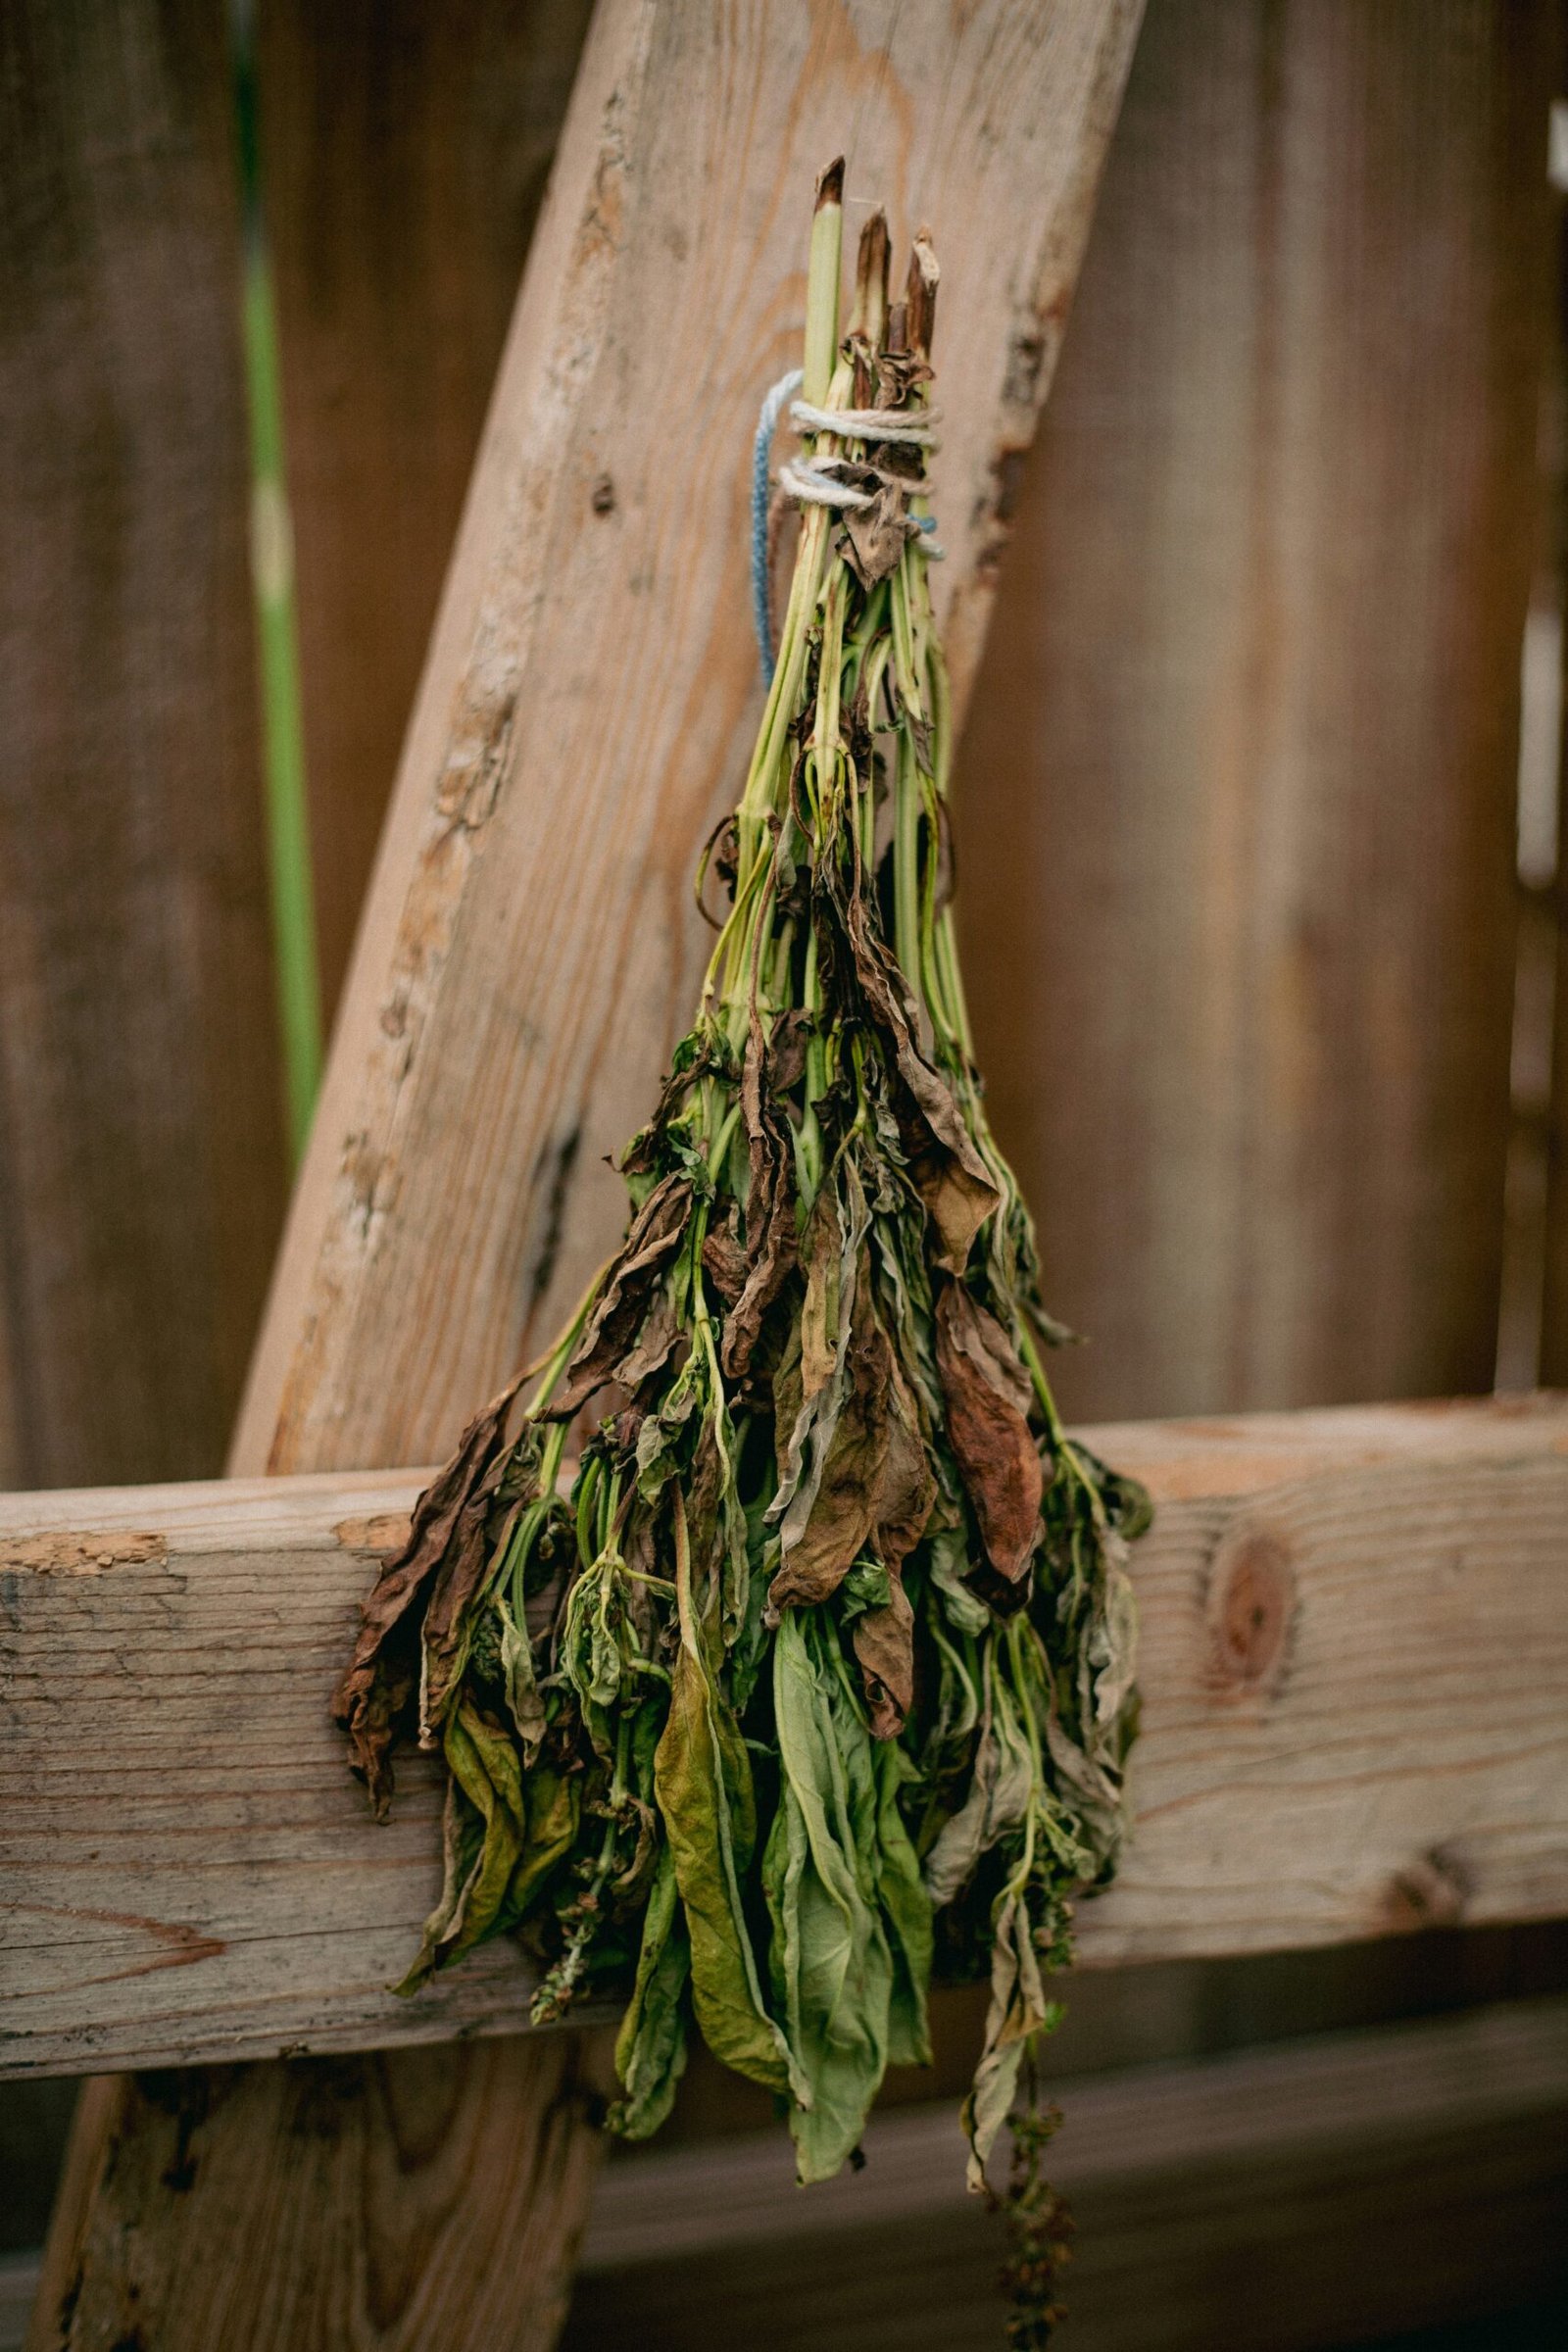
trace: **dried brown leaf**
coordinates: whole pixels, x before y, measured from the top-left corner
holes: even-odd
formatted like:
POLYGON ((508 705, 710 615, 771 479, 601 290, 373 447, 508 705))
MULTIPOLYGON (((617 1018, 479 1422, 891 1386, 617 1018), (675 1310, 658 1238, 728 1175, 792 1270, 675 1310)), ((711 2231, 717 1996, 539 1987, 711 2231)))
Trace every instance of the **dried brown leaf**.
POLYGON ((500 1393, 467 1427, 451 1461, 417 1499, 405 1545, 387 1558, 362 1612, 362 1628, 352 1657, 331 1701, 334 1718, 349 1737, 354 1767, 366 1780, 376 1816, 385 1819, 393 1790, 392 1748, 397 1739, 411 1729, 419 1677, 419 1604, 429 1591, 425 1622, 447 1632, 484 1563, 490 1477, 507 1449, 506 1423, 521 1384, 520 1377, 500 1393))
POLYGON ((906 544, 916 528, 906 510, 905 489, 894 479, 877 478, 869 506, 848 509, 844 514, 844 553, 864 587, 869 588, 892 574, 898 565, 906 544))
POLYGON ((869 1609, 854 1621, 852 1639, 863 1678, 872 1737, 883 1740, 897 1737, 903 1730, 914 1698, 913 1611, 898 1572, 893 1573, 890 1604, 869 1609))
POLYGON ((771 1029, 767 1053, 767 1077, 770 1089, 775 1098, 786 1094, 798 1084, 804 1073, 812 1024, 811 1015, 801 1007, 790 1007, 779 1013, 771 1029))
POLYGON ((951 1272, 961 1274, 978 1229, 998 1205, 1001 1197, 947 1083, 921 1051, 909 986, 892 954, 871 929, 863 894, 858 885, 846 909, 846 929, 860 988, 870 1013, 888 1040, 903 1097, 897 1110, 912 1176, 941 1241, 938 1261, 951 1272))
POLYGON ((993 1567, 1013 1584, 1026 1572, 1039 1535, 1044 1479, 1037 1442, 1026 1417, 1031 1394, 1029 1378, 1004 1329, 958 1281, 942 1284, 937 1303, 937 1365, 947 1406, 948 1434, 993 1567))
POLYGON ((721 1226, 710 1230, 705 1239, 702 1254, 704 1269, 725 1306, 733 1306, 740 1297, 746 1280, 747 1268, 746 1251, 731 1223, 727 1221, 721 1226))
POLYGON ((749 1150, 749 1182, 746 1205, 746 1274, 740 1293, 725 1322, 721 1362, 726 1377, 735 1382, 745 1377, 765 1317, 795 1262, 797 1250, 793 1157, 787 1120, 773 1099, 760 1024, 754 1012, 743 1061, 741 1099, 749 1150))
POLYGON ((895 1351, 871 1302, 868 1268, 862 1260, 850 1341, 848 1394, 833 1432, 811 1507, 798 1539, 788 1546, 768 1591, 771 1611, 828 1598, 862 1552, 873 1548, 894 1568, 919 1539, 935 1498, 935 1483, 920 1437, 916 1410, 895 1351))
POLYGON ((655 1286, 685 1233, 691 1210, 691 1182, 683 1174, 671 1173, 661 1180, 640 1209, 611 1268, 562 1382, 545 1410, 547 1419, 569 1420, 598 1389, 622 1376, 621 1364, 632 1354, 652 1303, 655 1286))

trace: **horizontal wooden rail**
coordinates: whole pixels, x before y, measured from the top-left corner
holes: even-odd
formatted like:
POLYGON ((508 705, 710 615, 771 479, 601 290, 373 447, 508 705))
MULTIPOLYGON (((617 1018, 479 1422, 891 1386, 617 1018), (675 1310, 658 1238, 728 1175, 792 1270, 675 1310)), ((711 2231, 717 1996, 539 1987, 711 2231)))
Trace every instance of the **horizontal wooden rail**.
MULTIPOLYGON (((1148 1479, 1160 1506, 1154 1532, 1136 1548, 1146 1717, 1137 1767, 1138 1829, 1116 1888, 1080 1912, 1085 1965, 1329 1943, 1446 1920, 1502 1921, 1568 1913, 1568 1397, 1124 1426, 1088 1433, 1102 1452, 1148 1479)), ((0 1497, 0 1881, 6 1911, 0 1981, 0 2069, 40 2074, 378 2046, 515 2028, 524 1979, 512 1946, 488 1950, 411 2003, 386 1993, 437 1886, 439 1781, 434 1763, 408 1758, 392 1824, 376 1828, 347 1771, 325 1705, 376 1551, 395 1539, 418 1479, 399 1472, 0 1497)))
MULTIPOLYGON (((1377 2136, 1405 2144, 1433 2130, 1463 2133, 1492 2123, 1559 2117, 1568 2101, 1568 2000, 1548 1997, 1205 2057, 1053 2082, 1065 2121, 1052 2151, 1052 2177, 1068 2194, 1173 2171, 1303 2158, 1377 2136)), ((877 2111, 865 2135, 866 2171, 847 2172, 806 2200, 793 2196, 794 2153, 782 2133, 742 2134, 639 2152, 612 2165, 599 2188, 579 2263, 582 2274, 616 2273, 837 2232, 976 2215, 955 2150, 960 2145, 955 2105, 950 2100, 877 2111)))
MULTIPOLYGON (((1050 2152, 1051 2179, 1069 2194, 1079 2230, 1064 2284, 1075 2352, 1293 2352, 1499 2314, 1562 2292, 1568 2244, 1568 2153, 1560 2124, 1568 2088, 1568 2002, 1548 1999, 1052 2083, 1066 2120, 1050 2152)), ((859 2352, 896 2342, 900 2352, 992 2352, 1002 2337, 996 2284, 1002 2238, 995 2217, 964 2193, 953 2102, 878 2112, 865 2135, 866 2169, 798 2195, 785 2134, 773 2132, 616 2155, 597 2186, 562 2352, 634 2341, 638 2352, 687 2352, 700 2309, 704 2340, 766 2346, 766 2352, 859 2352)), ((1518 2341, 1502 2319, 1488 2343, 1518 2341)))

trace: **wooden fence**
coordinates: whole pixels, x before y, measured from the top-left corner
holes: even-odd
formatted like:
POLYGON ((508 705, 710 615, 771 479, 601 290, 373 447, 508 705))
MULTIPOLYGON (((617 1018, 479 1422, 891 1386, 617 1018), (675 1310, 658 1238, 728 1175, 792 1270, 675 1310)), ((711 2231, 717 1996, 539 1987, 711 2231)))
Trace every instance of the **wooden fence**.
MULTIPOLYGON (((1564 25, 1554 0, 1152 0, 1134 55, 1054 391, 1028 457, 1031 392, 964 382, 981 424, 947 455, 960 668, 979 657, 963 749, 958 842, 966 957, 996 1121, 1039 1214, 1052 1301, 1092 1344, 1063 1361, 1077 1417, 1143 1461, 1167 1497, 1142 1564, 1150 1724, 1143 1829, 1122 1888, 1085 1916, 1085 1959, 1105 1966, 1565 1913, 1563 1411, 1391 1413, 1372 1401, 1486 1392, 1493 1372, 1513 1121, 1518 694, 1526 602, 1559 597, 1558 212, 1544 170, 1564 25)), ((232 1462, 320 1474, 269 1487, 18 1495, 1 1509, 8 1672, 6 2063, 17 2072, 188 2064, 505 2030, 517 1998, 505 1954, 411 2009, 380 1990, 433 1867, 431 1789, 417 1786, 392 1832, 374 1832, 340 1774, 319 1689, 405 1465, 437 1451, 462 1405, 556 1311, 617 1213, 597 1156, 641 1113, 649 1076, 678 1023, 694 954, 682 878, 756 708, 738 626, 707 647, 718 687, 702 710, 671 695, 662 647, 608 609, 602 657, 625 666, 658 757, 633 775, 629 740, 584 704, 568 625, 647 522, 647 413, 666 356, 637 323, 654 287, 672 337, 691 249, 782 254, 814 119, 793 123, 741 232, 671 163, 673 75, 710 66, 703 16, 613 0, 272 1, 257 22, 268 226, 278 308, 322 973, 336 1000, 534 222, 581 57, 554 208, 502 377, 541 439, 490 437, 406 753, 399 807, 445 809, 460 850, 500 793, 483 860, 430 879, 422 835, 395 819, 359 950, 312 1171, 307 1171, 232 1462), (565 779, 612 838, 574 913, 605 924, 636 1015, 603 1053, 609 1003, 552 981, 560 931, 503 925, 554 834, 506 780, 575 745, 565 779), (515 611, 518 501, 571 575, 555 635, 495 667, 468 660, 496 610, 515 611), (480 1080, 493 1083, 508 1174, 459 1168, 450 1147, 480 1080), (594 541, 569 504, 576 472, 610 473, 622 502, 594 541), (508 1063, 519 1021, 537 1021, 544 1068, 508 1063), (431 1231, 453 1216, 466 1242, 461 1281, 431 1231)), ((0 1474, 14 1488, 120 1488, 220 1468, 278 1240, 287 1179, 272 1018, 247 534, 249 500, 229 68, 220 17, 187 0, 7 12, 0 74, 0 1474)), ((159 2093, 94 2088, 58 2242, 85 2267, 80 2318, 51 2344, 162 2293, 172 2345, 239 2340, 236 2288, 178 2284, 178 2212, 234 2231, 247 2131, 266 2146, 289 2101, 336 2097, 330 2073, 159 2093), (169 2188, 179 2147, 200 2146, 203 2199, 169 2188), (119 2148, 118 2206, 102 2203, 106 2145, 119 2148)), ((973 151, 929 133, 923 36, 867 1, 725 31, 760 89, 851 92, 865 172, 933 196, 961 312, 994 222, 967 187, 973 151)), ((1071 0, 1029 21, 984 126, 1006 158, 1032 152, 1023 98, 1048 88, 1057 167, 1039 180, 1031 360, 1042 390, 1059 340, 1138 9, 1071 0)), ((462 2115, 416 2056, 374 2079, 433 2151, 421 2187, 388 2171, 350 2235, 447 2244, 442 2184, 573 2077, 565 2041, 548 2063, 502 2041, 466 2081, 462 2115)), ((707 596, 725 613, 742 578, 742 419, 792 326, 787 270, 733 281, 726 366, 674 425, 716 522, 707 596)), ((1557 2215, 1541 2113, 1504 2066, 1487 2124, 1502 2155, 1451 2309, 1552 2282, 1521 2261, 1519 2216, 1557 2215)), ((1568 1014, 1527 1286, 1544 1299, 1542 1367, 1568 1381, 1568 1014)), ((509 2174, 482 2244, 531 2230, 543 2286, 476 2341, 542 2342, 561 2318, 561 2230, 509 2174)), ((1298 2298, 1303 2343, 1442 2315, 1360 2270, 1339 2304, 1298 2298)), ((596 2257, 578 2325, 623 2331, 635 2264, 596 2257)), ((417 2264, 386 2301, 376 2342, 430 2340, 417 2264)), ((707 129, 716 186, 754 186, 718 95, 707 129)), ((1474 1941, 1469 1982, 1513 1993, 1542 1972, 1474 1941)), ((1152 2344, 1211 2341, 1213 2306, 1176 2297, 1152 2344)), ((1298 2205, 1325 2197, 1346 2147, 1297 2152, 1298 2205)), ((1168 2033, 1171 2056, 1201 2046, 1195 1977, 1168 2033)), ((1390 2009, 1418 2006, 1431 1947, 1419 1939, 1390 2009)), ((1315 2250, 1345 2235, 1353 2197, 1320 2208, 1315 2250)))

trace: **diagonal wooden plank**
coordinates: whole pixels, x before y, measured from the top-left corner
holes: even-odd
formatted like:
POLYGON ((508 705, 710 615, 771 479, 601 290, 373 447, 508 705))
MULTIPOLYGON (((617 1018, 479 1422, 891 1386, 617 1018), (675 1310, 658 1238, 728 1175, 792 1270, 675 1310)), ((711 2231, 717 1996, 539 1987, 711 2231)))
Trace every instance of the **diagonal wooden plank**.
MULTIPOLYGON (((1094 1431, 1096 1446, 1139 1468, 1158 1497, 1159 1519, 1133 1558, 1144 1627, 1137 1829, 1116 1887, 1080 1910, 1085 1965, 1220 1955, 1376 1936, 1437 1921, 1497 1922, 1568 1910, 1568 1398, 1531 1404, 1378 1408, 1094 1431)), ((0 2072, 32 2073, 345 2049, 510 2031, 523 2006, 524 1975, 512 1946, 491 1946, 410 2003, 389 1995, 439 1883, 439 1774, 431 1759, 409 1759, 390 1827, 372 1824, 324 1705, 376 1546, 403 1520, 416 1483, 408 1474, 367 1473, 0 1500, 0 1592, 7 1615, 0 1869, 9 1899, 0 2072)))
POLYGON ((573 1299, 619 1225, 622 1196, 604 1159, 645 1116, 652 1082, 693 1004, 704 946, 688 886, 697 843, 732 800, 760 706, 747 597, 747 450, 761 392, 799 354, 806 197, 819 164, 843 147, 850 206, 886 196, 901 233, 932 221, 943 253, 939 597, 961 702, 984 629, 1014 470, 1048 385, 1140 10, 1134 0, 1068 0, 947 13, 868 0, 822 9, 680 9, 614 0, 597 18, 521 296, 409 738, 231 1465, 240 1472, 419 1461, 443 1452, 466 1415, 573 1299))
MULTIPOLYGON (((1143 0, 986 0, 957 16, 883 0, 707 11, 662 0, 602 0, 590 33, 427 663, 233 1459, 236 1470, 335 1469, 437 1454, 599 1252, 620 1210, 599 1158, 636 1119, 693 990, 686 886, 694 845, 729 796, 758 703, 745 620, 742 457, 758 397, 799 341, 803 192, 836 147, 850 157, 850 189, 939 223, 954 289, 944 314, 944 391, 956 419, 945 461, 946 606, 961 693, 983 633, 1012 471, 1049 381, 1143 0)), ((168 2323, 165 2340, 303 2346, 360 2338, 487 2351, 551 2342, 586 2186, 532 2242, 531 2280, 501 2323, 466 2280, 515 2277, 533 2165, 549 2162, 563 2095, 550 2068, 504 2042, 493 2066, 510 2069, 515 2143, 534 2154, 427 2213, 395 2158, 396 2088, 370 2133, 375 2211, 345 2204, 293 2157, 289 2103, 265 2095, 213 2118, 213 2156, 194 2182, 171 2186, 135 2099, 101 2100, 72 2158, 78 2194, 52 2238, 34 2341, 84 2345, 131 2333, 144 2281, 156 2298, 175 2236, 203 2302, 168 2323), (395 2294, 368 2291, 369 2248, 383 2240, 404 2249, 395 2294), (223 2183, 252 2184, 242 2217, 223 2183)), ((429 2129, 466 2144, 473 2125, 456 2116, 429 2129)))

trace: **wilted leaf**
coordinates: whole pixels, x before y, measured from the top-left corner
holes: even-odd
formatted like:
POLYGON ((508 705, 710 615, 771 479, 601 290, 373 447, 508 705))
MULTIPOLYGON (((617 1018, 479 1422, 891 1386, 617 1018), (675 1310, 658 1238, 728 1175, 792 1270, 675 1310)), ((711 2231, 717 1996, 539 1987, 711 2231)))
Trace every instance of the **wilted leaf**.
POLYGON ((668 1720, 657 1751, 656 1792, 667 1835, 690 1938, 694 2007, 706 2040, 720 2060, 771 2090, 789 2092, 793 2079, 784 2037, 765 2010, 746 1923, 741 1886, 756 1845, 756 1817, 750 1764, 739 1729, 697 1653, 683 1642, 674 1664, 668 1720))
POLYGON ((516 1731, 524 1767, 534 1764, 547 1725, 546 1711, 535 1674, 531 1642, 526 1627, 517 1625, 505 1601, 496 1601, 501 1627, 501 1662, 507 1703, 516 1731))
POLYGON ((893 1740, 902 1732, 914 1699, 913 1612, 900 1577, 893 1577, 890 1603, 865 1611, 854 1624, 852 1641, 863 1678, 871 1734, 879 1741, 893 1740))
POLYGON ((417 1605, 437 1606, 429 1589, 439 1581, 437 1630, 449 1633, 487 1566, 488 1480, 506 1446, 507 1420, 522 1382, 519 1376, 469 1423, 450 1463, 416 1500, 407 1544, 387 1559, 362 1611, 363 1625, 352 1657, 332 1699, 333 1716, 350 1740, 354 1767, 366 1780, 377 1818, 385 1819, 394 1786, 391 1753, 396 1739, 410 1731, 418 1679, 421 1631, 417 1605))
POLYGON ((1037 1442, 1026 1418, 1031 1394, 1029 1379, 1003 1328, 959 1282, 943 1283, 937 1302, 937 1365, 946 1400, 949 1437, 993 1567, 1012 1583, 1025 1574, 1038 1542, 1044 1479, 1037 1442))
POLYGON ((545 1418, 568 1421, 598 1389, 621 1377, 620 1366, 632 1352, 652 1304, 655 1285, 684 1236, 690 1218, 692 1190, 688 1177, 673 1173, 662 1177, 634 1218, 623 1245, 611 1265, 563 1380, 545 1407, 545 1418))
POLYGON ((774 1707, 782 1772, 781 1798, 762 1874, 774 1929, 774 1964, 791 2045, 809 2090, 809 2104, 799 2103, 791 2117, 802 2182, 831 2178, 857 2145, 886 2064, 892 1959, 878 1905, 877 1799, 870 1746, 837 1677, 814 1647, 815 1629, 793 1612, 779 1629, 774 1652, 774 1707))
POLYGON ((747 1372, 764 1318, 795 1262, 797 1242, 793 1157, 787 1119, 772 1098, 761 1027, 754 1006, 742 1067, 741 1102, 749 1152, 749 1181, 745 1207, 746 1272, 738 1295, 725 1322, 721 1355, 725 1376, 738 1382, 747 1372))
POLYGON ((488 1934, 504 1904, 514 1870, 526 1842, 527 1815, 517 1756, 510 1741, 465 1702, 445 1726, 444 1748, 452 1780, 447 1816, 447 1867, 441 1901, 426 1923, 420 1952, 397 1990, 406 1994, 416 1990, 435 1969, 460 1956, 488 1934), (453 1798, 459 1791, 468 1810, 466 1816, 453 1798))
POLYGON ((610 2126, 627 2139, 645 2138, 658 2129, 669 2112, 686 2061, 685 1993, 690 1972, 690 1952, 685 1920, 678 1898, 673 1859, 667 1844, 662 1850, 646 1912, 633 1993, 617 2035, 614 2064, 625 2094, 611 2111, 610 2126))
POLYGON ((939 1910, 956 1898, 972 1878, 981 1856, 1010 1832, 1021 1827, 1027 1815, 1033 1788, 1031 1753, 1005 1708, 998 1705, 994 1694, 981 1724, 971 1777, 962 1802, 944 1824, 926 1859, 925 1882, 934 1906, 939 1910))
POLYGON ((986 2190, 985 2164, 998 2133, 1013 2104, 1021 2060, 1033 2035, 1052 2029, 1059 2014, 1056 2005, 1047 2001, 1025 1890, 1009 1886, 999 1899, 992 1921, 993 1949, 991 1998, 982 2054, 961 2116, 969 2141, 968 2185, 976 2194, 986 2190))
POLYGON ((733 1306, 741 1295, 747 1275, 747 1254, 731 1221, 709 1231, 705 1238, 702 1254, 704 1269, 719 1298, 726 1306, 733 1306))
POLYGON ((916 527, 908 515, 903 488, 897 482, 879 479, 872 475, 871 506, 845 511, 844 525, 849 557, 862 585, 868 587, 891 575, 897 566, 906 541, 916 527))
POLYGON ((868 1271, 862 1266, 857 1284, 847 1361, 847 1393, 834 1424, 814 1491, 801 1487, 781 1522, 782 1560, 768 1592, 772 1611, 822 1601, 832 1593, 861 1551, 871 1547, 893 1568, 899 1564, 922 1533, 936 1492, 910 1393, 871 1297, 868 1271))
POLYGON ((962 1272, 978 1229, 999 1204, 1001 1196, 948 1085, 920 1049, 914 1006, 906 979, 884 943, 870 928, 863 895, 858 886, 849 899, 845 921, 856 971, 868 1009, 886 1037, 904 1092, 899 1113, 910 1173, 940 1237, 939 1262, 955 1274, 962 1272))

